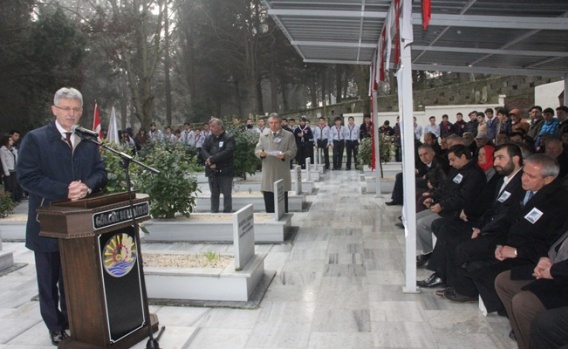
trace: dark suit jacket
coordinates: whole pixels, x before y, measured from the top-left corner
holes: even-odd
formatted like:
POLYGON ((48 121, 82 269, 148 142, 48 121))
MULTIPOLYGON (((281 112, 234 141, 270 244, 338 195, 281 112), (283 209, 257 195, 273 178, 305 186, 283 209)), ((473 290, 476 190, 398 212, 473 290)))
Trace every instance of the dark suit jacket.
POLYGON ((94 192, 101 190, 107 181, 107 173, 97 145, 88 141, 78 142, 73 152, 64 140, 55 125, 55 120, 47 125, 29 132, 22 140, 17 168, 18 183, 29 193, 29 207, 26 231, 26 247, 36 252, 55 252, 59 250, 58 239, 39 236, 40 225, 36 218, 37 207, 49 205, 50 201, 66 199, 68 195, 68 186, 72 181, 80 180, 88 186, 94 192))
POLYGON ((216 165, 216 169, 212 170, 209 166, 206 166, 205 171, 207 178, 215 175, 222 176, 227 176, 234 177, 234 153, 236 149, 236 142, 233 136, 224 131, 217 137, 212 134, 207 137, 200 151, 204 160, 211 158, 211 162, 216 165))
MULTIPOLYGON (((550 270, 553 279, 538 279, 527 285, 522 289, 529 290, 535 294, 547 309, 549 309, 568 306, 568 259, 560 261, 555 261, 550 270)), ((567 240, 566 236, 563 235, 568 231, 568 220, 565 220, 565 224, 558 232, 559 239, 557 241, 559 244, 555 248, 556 252, 563 242, 567 240)), ((565 249, 567 246, 561 246, 565 249)))
POLYGON ((483 170, 477 165, 476 161, 473 160, 458 170, 452 168, 448 174, 447 180, 441 184, 439 190, 435 191, 433 197, 435 203, 439 203, 442 208, 440 215, 445 218, 454 218, 458 216, 462 209, 467 209, 471 212, 476 212, 481 211, 475 199, 486 185, 486 177, 483 170))
POLYGON ((549 248, 557 237, 558 232, 565 220, 565 211, 568 203, 567 201, 568 193, 564 190, 557 179, 541 189, 523 207, 522 202, 517 203, 508 216, 506 224, 508 231, 504 245, 516 248, 518 254, 516 258, 509 258, 492 265, 478 269, 468 274, 471 278, 488 287, 492 286, 497 275, 505 270, 511 270, 511 278, 515 280, 527 280, 531 270, 541 257, 547 256, 549 248), (534 209, 541 211, 542 215, 536 222, 532 223, 525 218, 534 209))
POLYGON ((499 192, 504 180, 502 177, 496 186, 492 203, 479 219, 474 226, 480 228, 482 235, 494 235, 501 234, 502 236, 503 244, 505 242, 507 229, 507 217, 510 212, 511 208, 516 206, 523 198, 525 192, 522 188, 522 184, 521 179, 523 171, 521 169, 507 184, 501 193, 499 192), (506 196, 501 196, 505 193, 511 194, 505 199, 506 196))

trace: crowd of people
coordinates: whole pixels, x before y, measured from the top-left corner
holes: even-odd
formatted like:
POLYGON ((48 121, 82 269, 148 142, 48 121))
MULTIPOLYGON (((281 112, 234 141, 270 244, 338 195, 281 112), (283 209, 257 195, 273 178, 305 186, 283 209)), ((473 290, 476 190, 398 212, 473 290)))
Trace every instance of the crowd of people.
MULTIPOLYGON (((568 205, 568 108, 562 106, 555 109, 534 106, 529 109, 530 121, 525 121, 520 110, 501 107, 468 114, 470 121, 464 122, 459 112, 453 125, 445 114, 438 125, 433 115, 423 130, 415 123, 417 161, 416 166, 416 198, 408 198, 402 194, 401 173, 397 178, 389 205, 401 205, 406 200, 416 200, 416 215, 417 267, 433 271, 427 279, 417 281, 418 287, 437 288, 436 295, 456 303, 477 302, 480 297, 488 312, 496 312, 509 318, 512 330, 509 337, 516 339, 519 348, 557 348, 568 344, 568 242, 568 221, 565 216, 568 205)), ((399 227, 404 228, 404 218, 400 217, 399 227)))

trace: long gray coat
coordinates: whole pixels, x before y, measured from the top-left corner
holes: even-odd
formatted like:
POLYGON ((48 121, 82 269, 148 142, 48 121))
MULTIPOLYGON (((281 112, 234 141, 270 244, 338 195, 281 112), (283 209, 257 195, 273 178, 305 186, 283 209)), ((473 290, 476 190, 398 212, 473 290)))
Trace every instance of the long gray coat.
POLYGON ((268 155, 262 159, 262 176, 261 191, 274 192, 274 182, 281 179, 284 179, 284 191, 291 191, 291 185, 290 162, 295 156, 297 151, 294 135, 286 130, 280 129, 276 134, 276 138, 271 131, 266 134, 261 134, 255 149, 255 155, 260 158, 259 152, 263 151, 267 152, 274 151, 280 151, 285 154, 284 161, 273 156, 268 155))

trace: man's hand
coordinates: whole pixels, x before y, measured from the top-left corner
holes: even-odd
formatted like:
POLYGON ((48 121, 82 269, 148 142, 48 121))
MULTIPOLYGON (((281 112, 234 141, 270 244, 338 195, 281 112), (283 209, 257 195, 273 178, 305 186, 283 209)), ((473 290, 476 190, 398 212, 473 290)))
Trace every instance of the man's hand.
POLYGON ((500 261, 504 260, 505 259, 502 255, 503 246, 501 245, 497 245, 495 252, 495 258, 500 261))
POLYGON ((480 233, 480 229, 476 228, 473 228, 472 235, 471 234, 471 239, 474 239, 478 237, 480 233))
POLYGON ((423 203, 427 208, 430 208, 431 204, 432 206, 433 199, 431 198, 426 198, 423 203))
POLYGON ((468 221, 467 216, 464 211, 463 208, 460 213, 460 217, 459 215, 460 219, 461 219, 466 222, 468 221))
POLYGON ((265 151, 263 150, 262 149, 259 153, 259 155, 261 158, 265 158, 267 155, 265 151))
POLYGON ((517 257, 517 249, 513 247, 509 246, 504 246, 498 245, 496 250, 495 253, 495 257, 500 261, 502 261, 506 259, 512 259, 517 257))
POLYGON ((533 276, 534 276, 538 279, 553 279, 553 278, 550 271, 553 264, 548 257, 541 257, 537 265, 534 270, 533 276))
POLYGON ((89 188, 83 183, 79 180, 78 181, 74 181, 69 184, 68 189, 68 197, 71 201, 75 201, 84 198, 88 195, 89 188))
POLYGON ((280 159, 284 159, 285 154, 282 152, 281 152, 275 156, 276 158, 280 159))
POLYGON ((438 213, 442 211, 442 208, 440 204, 438 202, 437 204, 433 204, 435 205, 430 206, 430 210, 435 213, 438 213))

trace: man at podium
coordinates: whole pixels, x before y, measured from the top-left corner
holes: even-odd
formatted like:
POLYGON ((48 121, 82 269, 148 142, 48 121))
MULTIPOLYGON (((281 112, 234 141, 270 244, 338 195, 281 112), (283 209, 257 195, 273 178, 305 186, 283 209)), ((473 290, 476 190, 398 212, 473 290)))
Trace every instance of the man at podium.
POLYGON ((39 236, 40 228, 36 213, 37 207, 49 205, 51 201, 64 199, 75 200, 84 198, 92 192, 100 191, 107 182, 107 173, 97 145, 87 141, 82 141, 72 133, 72 126, 78 124, 82 114, 82 94, 74 88, 61 88, 56 92, 51 110, 55 118, 52 122, 28 133, 23 139, 20 149, 20 156, 17 168, 17 174, 20 184, 29 194, 29 208, 26 232, 26 247, 34 251, 41 315, 49 331, 52 343, 56 345, 67 336, 65 330, 69 328, 58 239, 39 236))

